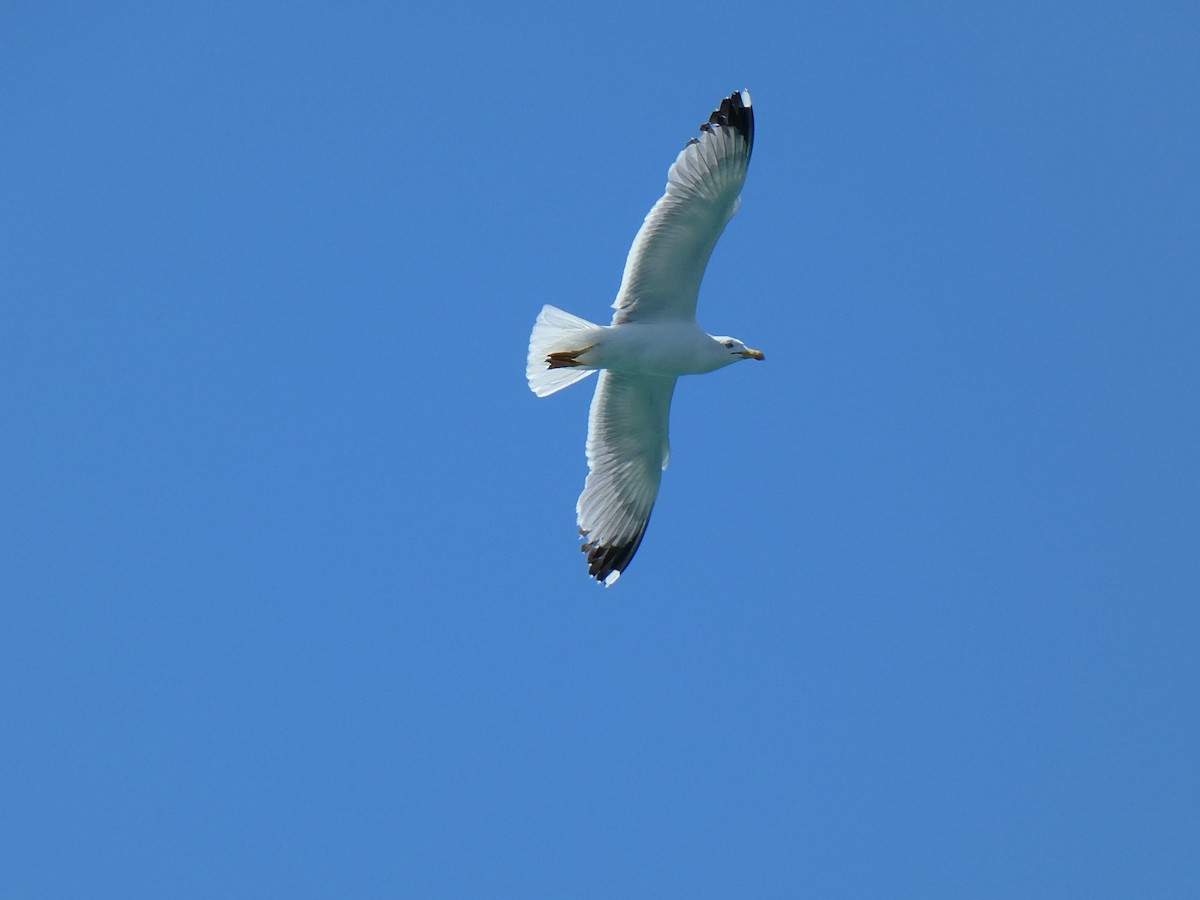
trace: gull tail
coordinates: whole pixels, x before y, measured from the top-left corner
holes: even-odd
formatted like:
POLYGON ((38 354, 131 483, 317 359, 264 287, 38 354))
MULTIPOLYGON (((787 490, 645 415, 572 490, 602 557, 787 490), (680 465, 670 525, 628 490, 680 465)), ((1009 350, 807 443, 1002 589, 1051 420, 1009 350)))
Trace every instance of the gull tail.
POLYGON ((526 373, 530 389, 539 397, 547 396, 571 385, 596 371, 576 361, 576 358, 595 344, 601 327, 550 305, 544 305, 536 321, 530 339, 526 373))

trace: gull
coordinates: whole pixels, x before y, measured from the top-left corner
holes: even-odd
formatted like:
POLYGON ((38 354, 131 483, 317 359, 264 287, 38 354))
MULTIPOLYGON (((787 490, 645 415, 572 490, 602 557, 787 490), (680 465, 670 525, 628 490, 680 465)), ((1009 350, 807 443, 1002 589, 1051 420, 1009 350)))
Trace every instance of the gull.
POLYGON ((550 395, 597 371, 601 372, 590 408, 586 450, 589 472, 575 512, 591 576, 607 587, 613 584, 630 563, 642 542, 670 455, 667 421, 678 376, 707 373, 746 359, 763 360, 765 355, 733 337, 706 335, 694 318, 700 285, 708 260, 723 230, 738 209, 752 149, 754 125, 750 93, 744 89, 725 98, 670 166, 665 192, 648 213, 630 249, 610 326, 597 325, 548 304, 540 310, 530 337, 526 372, 529 386, 538 397, 550 395))

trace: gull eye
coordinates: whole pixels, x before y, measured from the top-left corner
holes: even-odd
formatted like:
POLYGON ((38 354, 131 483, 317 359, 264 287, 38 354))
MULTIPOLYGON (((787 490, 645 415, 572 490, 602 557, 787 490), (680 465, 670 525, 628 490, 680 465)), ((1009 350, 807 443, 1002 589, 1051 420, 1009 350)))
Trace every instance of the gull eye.
POLYGON ((729 349, 732 349, 734 346, 734 342, 731 340, 724 341, 724 346, 729 349))

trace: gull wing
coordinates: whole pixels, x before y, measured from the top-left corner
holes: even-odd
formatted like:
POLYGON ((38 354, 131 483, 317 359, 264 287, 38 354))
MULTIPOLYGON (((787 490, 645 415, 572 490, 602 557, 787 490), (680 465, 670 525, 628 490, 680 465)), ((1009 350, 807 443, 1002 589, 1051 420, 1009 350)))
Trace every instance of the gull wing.
POLYGON ((585 541, 582 549, 588 556, 589 574, 607 586, 613 583, 630 563, 642 541, 669 457, 668 421, 676 378, 631 374, 606 370, 601 372, 590 410, 586 451, 590 471, 577 504, 578 527, 585 541))
POLYGON ((617 310, 611 323, 694 320, 699 288, 708 260, 724 228, 736 213, 752 150, 754 125, 750 94, 744 90, 727 97, 701 128, 701 137, 691 139, 669 170, 666 191, 646 216, 628 255, 620 290, 613 306, 617 310))

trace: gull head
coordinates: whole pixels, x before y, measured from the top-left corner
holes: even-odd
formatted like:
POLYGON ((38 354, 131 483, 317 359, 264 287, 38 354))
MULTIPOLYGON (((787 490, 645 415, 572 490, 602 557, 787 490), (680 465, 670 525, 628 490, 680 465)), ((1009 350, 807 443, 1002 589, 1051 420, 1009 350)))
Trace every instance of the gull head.
POLYGON ((725 365, 745 359, 764 360, 764 355, 761 351, 749 348, 740 340, 726 336, 710 336, 719 345, 721 350, 728 358, 725 365))

